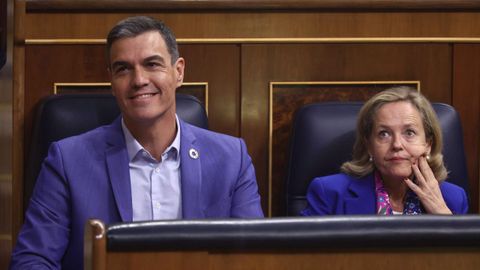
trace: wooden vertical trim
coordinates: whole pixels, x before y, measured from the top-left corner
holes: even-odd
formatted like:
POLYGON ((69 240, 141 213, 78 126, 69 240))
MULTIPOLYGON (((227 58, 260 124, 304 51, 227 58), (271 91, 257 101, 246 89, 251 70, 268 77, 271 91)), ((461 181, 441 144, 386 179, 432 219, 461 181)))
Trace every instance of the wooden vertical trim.
POLYGON ((24 107, 25 85, 25 44, 22 42, 25 38, 25 30, 23 26, 25 19, 25 0, 16 0, 14 3, 14 38, 13 61, 13 119, 12 142, 12 205, 15 205, 16 211, 12 211, 12 243, 15 244, 17 235, 23 222, 23 211, 19 210, 23 208, 23 180, 24 174, 23 170, 24 148, 23 144, 24 138, 24 107))
POLYGON ((478 213, 480 206, 479 198, 480 190, 479 180, 480 172, 480 104, 480 80, 479 76, 480 70, 480 45, 476 44, 453 44, 453 76, 452 99, 452 104, 459 113, 462 125, 466 156, 469 181, 470 197, 470 213, 478 213))
POLYGON ((84 241, 84 268, 90 270, 102 270, 106 269, 106 234, 105 225, 99 220, 89 220, 85 226, 84 241))
POLYGON ((176 10, 192 10, 199 11, 207 9, 220 10, 224 9, 231 10, 283 10, 287 9, 294 10, 331 10, 380 11, 403 10, 413 11, 420 10, 442 10, 446 11, 459 9, 477 11, 480 7, 479 2, 474 0, 450 1, 452 0, 431 0, 427 1, 409 0, 385 0, 381 1, 375 0, 325 0, 321 1, 315 0, 252 0, 248 1, 226 0, 206 0, 202 1, 194 0, 170 1, 154 1, 138 0, 124 1, 118 0, 82 1, 78 0, 74 1, 50 0, 37 1, 29 0, 27 7, 29 12, 70 11, 80 10, 81 11, 116 10, 132 12, 144 11, 147 4, 149 9, 176 10))

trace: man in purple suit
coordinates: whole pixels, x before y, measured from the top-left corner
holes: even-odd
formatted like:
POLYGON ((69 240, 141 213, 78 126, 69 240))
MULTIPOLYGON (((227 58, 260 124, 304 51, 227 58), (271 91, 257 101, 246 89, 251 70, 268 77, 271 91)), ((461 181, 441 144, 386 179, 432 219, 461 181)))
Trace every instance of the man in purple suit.
POLYGON ((174 35, 163 23, 148 17, 131 17, 120 22, 108 33, 107 44, 112 89, 123 114, 111 124, 80 135, 68 138, 52 144, 37 181, 16 246, 12 255, 11 269, 83 269, 83 230, 88 219, 95 218, 107 223, 165 219, 238 218, 263 217, 254 169, 243 140, 198 128, 184 122, 176 116, 175 91, 183 82, 185 61, 179 55, 174 35))

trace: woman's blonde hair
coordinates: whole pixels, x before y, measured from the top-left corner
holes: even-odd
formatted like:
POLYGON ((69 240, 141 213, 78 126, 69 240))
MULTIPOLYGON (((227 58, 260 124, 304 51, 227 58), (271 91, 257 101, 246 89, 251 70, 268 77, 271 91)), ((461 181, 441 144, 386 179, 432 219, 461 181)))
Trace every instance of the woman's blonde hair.
POLYGON ((437 180, 442 181, 446 179, 448 174, 447 170, 444 165, 442 151, 443 146, 441 129, 436 115, 429 101, 421 94, 413 88, 405 86, 396 87, 390 88, 377 94, 368 100, 360 110, 357 122, 356 135, 355 143, 353 149, 352 160, 344 163, 341 167, 341 171, 347 174, 357 177, 362 177, 371 173, 374 169, 374 163, 370 161, 370 156, 368 150, 368 143, 371 136, 374 125, 375 116, 380 107, 388 103, 403 101, 408 102, 414 106, 419 112, 421 116, 427 142, 431 143, 431 150, 428 162, 437 180))

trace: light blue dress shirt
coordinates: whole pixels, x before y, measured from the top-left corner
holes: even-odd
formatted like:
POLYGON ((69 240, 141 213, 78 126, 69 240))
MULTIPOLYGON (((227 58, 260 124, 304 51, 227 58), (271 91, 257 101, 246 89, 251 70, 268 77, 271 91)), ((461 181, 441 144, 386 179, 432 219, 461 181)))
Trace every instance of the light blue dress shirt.
POLYGON ((176 117, 177 132, 174 140, 161 155, 161 160, 157 161, 132 135, 122 119, 122 127, 126 143, 129 160, 129 167, 131 183, 133 217, 133 221, 138 221, 168 219, 182 219, 182 207, 180 164, 180 126, 178 121, 178 117, 176 117))

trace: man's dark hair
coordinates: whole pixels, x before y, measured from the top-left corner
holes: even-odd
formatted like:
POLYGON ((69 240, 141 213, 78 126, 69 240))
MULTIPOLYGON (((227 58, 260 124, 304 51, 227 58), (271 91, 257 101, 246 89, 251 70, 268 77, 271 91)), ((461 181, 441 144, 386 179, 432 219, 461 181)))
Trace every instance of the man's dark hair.
POLYGON ((112 28, 107 37, 107 61, 110 66, 110 52, 112 44, 116 41, 123 38, 130 38, 135 37, 146 32, 152 31, 156 31, 160 33, 166 44, 169 53, 171 58, 171 63, 172 65, 176 62, 179 57, 178 47, 176 41, 176 39, 171 29, 166 26, 163 22, 150 17, 144 16, 136 16, 127 18, 119 22, 112 28))

